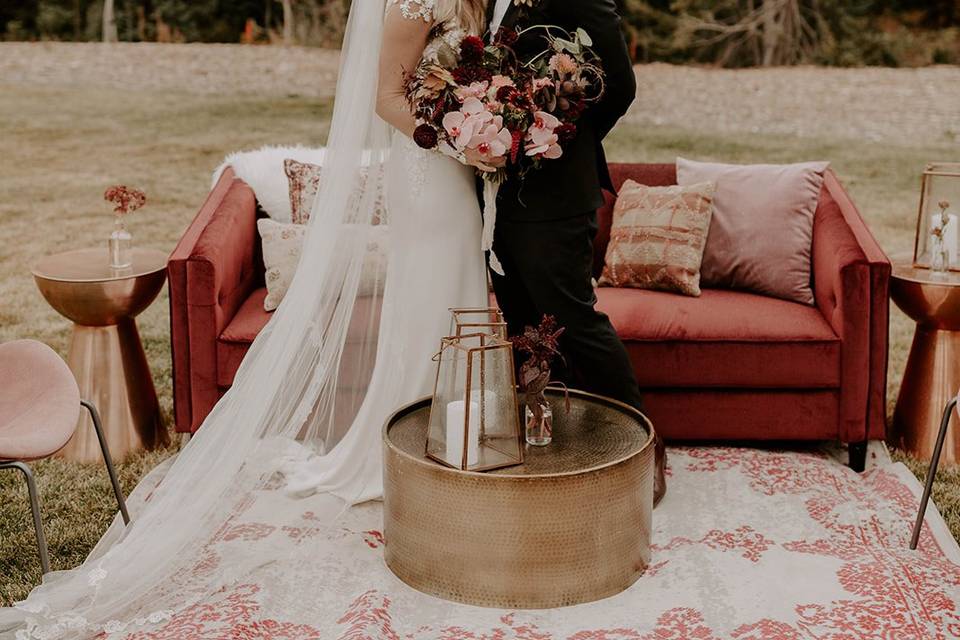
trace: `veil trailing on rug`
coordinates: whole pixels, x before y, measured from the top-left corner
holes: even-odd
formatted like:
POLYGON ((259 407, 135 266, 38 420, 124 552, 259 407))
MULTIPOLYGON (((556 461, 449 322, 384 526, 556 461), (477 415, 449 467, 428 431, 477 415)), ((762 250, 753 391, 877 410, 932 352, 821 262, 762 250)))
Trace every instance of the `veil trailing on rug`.
MULTIPOLYGON (((364 257, 374 227, 388 221, 375 218, 384 187, 383 165, 389 154, 391 131, 375 114, 379 56, 385 0, 354 1, 349 19, 322 182, 311 216, 300 265, 284 302, 252 346, 230 391, 211 413, 195 437, 172 462, 143 481, 130 500, 139 507, 129 528, 114 525, 85 563, 75 570, 50 574, 25 602, 0 612, 0 636, 22 638, 86 638, 104 632, 135 632, 138 626, 156 624, 209 596, 249 568, 276 560, 265 553, 204 572, 196 569, 205 542, 217 534, 251 495, 272 490, 279 501, 292 499, 277 489, 285 481, 280 472, 283 458, 303 458, 309 446, 314 485, 320 490, 311 503, 314 526, 328 526, 351 504, 380 495, 380 430, 384 416, 363 409, 378 352, 378 332, 384 273, 364 257)), ((311 552, 307 543, 275 551, 286 556, 311 552)), ((281 528, 285 512, 279 506, 271 516, 281 528)))

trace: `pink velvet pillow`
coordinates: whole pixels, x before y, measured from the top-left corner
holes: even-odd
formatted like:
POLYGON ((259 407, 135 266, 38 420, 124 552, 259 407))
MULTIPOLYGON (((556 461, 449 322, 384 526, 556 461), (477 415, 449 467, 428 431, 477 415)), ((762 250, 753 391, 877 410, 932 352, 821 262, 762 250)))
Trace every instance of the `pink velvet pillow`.
POLYGON ((815 162, 785 165, 735 165, 698 162, 677 158, 678 185, 685 186, 706 182, 716 182, 715 206, 701 268, 701 284, 708 287, 742 289, 809 305, 815 304, 811 282, 811 264, 813 225, 827 162, 815 162))

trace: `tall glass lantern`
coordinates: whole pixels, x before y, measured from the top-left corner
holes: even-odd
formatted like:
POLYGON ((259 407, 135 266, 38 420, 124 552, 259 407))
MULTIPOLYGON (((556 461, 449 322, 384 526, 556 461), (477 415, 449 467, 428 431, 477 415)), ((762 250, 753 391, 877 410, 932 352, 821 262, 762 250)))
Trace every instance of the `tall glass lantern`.
POLYGON ((511 343, 489 333, 477 333, 443 338, 437 357, 438 367, 436 384, 430 411, 426 455, 441 464, 465 471, 485 471, 521 464, 523 460, 520 423, 514 371, 513 348, 511 343))
POLYGON ((920 207, 918 217, 914 257, 914 267, 930 268, 934 272, 960 271, 960 163, 932 163, 927 165, 923 174, 920 207))
POLYGON ((451 310, 451 326, 449 336, 460 336, 475 333, 485 333, 497 336, 504 340, 508 340, 507 326, 501 311, 496 308, 455 308, 451 310))

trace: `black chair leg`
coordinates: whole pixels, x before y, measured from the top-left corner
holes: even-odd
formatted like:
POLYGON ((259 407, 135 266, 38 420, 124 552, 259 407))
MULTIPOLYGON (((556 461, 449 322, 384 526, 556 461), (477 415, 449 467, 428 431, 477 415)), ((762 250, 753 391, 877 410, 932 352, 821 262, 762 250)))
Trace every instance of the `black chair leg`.
POLYGON ((27 464, 18 461, 16 462, 0 462, 0 469, 18 469, 24 475, 27 484, 33 520, 39 551, 43 574, 49 573, 50 567, 48 548, 43 530, 40 509, 39 496, 34 476, 32 470, 27 464))
POLYGON ((848 464, 851 469, 857 473, 861 473, 865 470, 867 450, 867 441, 861 442, 848 443, 848 464))
POLYGON ((116 473, 102 427, 99 414, 95 406, 91 403, 81 399, 81 404, 88 410, 91 416, 99 442, 120 511, 125 524, 129 524, 130 519, 125 501, 116 473))
POLYGON ((957 405, 958 399, 954 397, 946 406, 942 418, 940 428, 928 471, 924 491, 922 496, 918 514, 911 537, 910 550, 916 550, 921 532, 924 519, 930 496, 937 471, 946 435, 953 412, 957 405))

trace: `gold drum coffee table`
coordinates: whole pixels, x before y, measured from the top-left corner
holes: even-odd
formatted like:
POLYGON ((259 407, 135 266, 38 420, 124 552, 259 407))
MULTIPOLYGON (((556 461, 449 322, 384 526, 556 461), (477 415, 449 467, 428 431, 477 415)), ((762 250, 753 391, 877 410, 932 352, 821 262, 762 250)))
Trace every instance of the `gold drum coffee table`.
POLYGON ((428 398, 399 410, 385 425, 384 516, 386 564, 401 580, 416 589, 438 597, 472 605, 502 608, 553 608, 593 601, 623 592, 639 578, 649 563, 653 500, 654 464, 653 428, 645 415, 616 401, 571 390, 569 414, 562 393, 548 393, 555 419, 553 444, 543 448, 527 447, 524 464, 487 473, 464 472, 442 466, 424 457, 430 402, 428 398))
MULTIPOLYGON (((106 248, 77 250, 44 257, 34 265, 33 274, 40 292, 54 309, 74 323, 67 361, 76 378, 83 398, 95 402, 101 414, 109 447, 114 457, 120 460, 130 452, 143 448, 153 449, 165 445, 168 437, 162 422, 156 391, 134 318, 150 305, 161 291, 166 279, 167 253, 138 247, 134 249, 131 267, 117 270, 110 267, 106 248)), ((87 412, 80 415, 77 431, 58 456, 81 462, 100 462, 102 457, 95 431, 87 412)))

